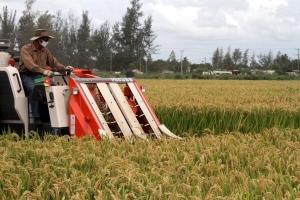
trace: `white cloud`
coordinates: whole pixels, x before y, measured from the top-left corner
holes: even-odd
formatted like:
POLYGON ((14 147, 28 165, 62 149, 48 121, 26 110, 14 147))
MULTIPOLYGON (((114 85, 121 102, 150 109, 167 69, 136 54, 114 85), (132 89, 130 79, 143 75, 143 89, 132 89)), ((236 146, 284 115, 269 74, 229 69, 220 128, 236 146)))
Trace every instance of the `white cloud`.
MULTIPOLYGON (((234 48, 246 49, 249 48, 254 51, 260 51, 265 48, 265 51, 281 49, 284 54, 285 49, 290 57, 295 57, 295 48, 299 48, 300 17, 298 9, 300 6, 300 1, 296 0, 191 0, 139 0, 143 4, 142 10, 145 16, 153 15, 153 29, 158 36, 154 43, 160 46, 160 54, 153 57, 158 58, 167 59, 172 49, 184 49, 184 56, 186 56, 191 60, 201 60, 205 57, 211 56, 214 50, 218 47, 222 47, 226 49, 230 46, 234 48)), ((130 5, 130 0, 37 0, 33 7, 34 10, 48 10, 53 13, 61 9, 66 16, 70 10, 74 10, 80 20, 83 9, 88 11, 94 27, 100 26, 103 22, 108 21, 112 26, 116 21, 121 21, 127 9, 130 5)), ((24 0, 0 0, 0 8, 8 4, 8 10, 17 9, 19 17, 25 8, 24 0)))
POLYGON ((256 11, 257 12, 264 11, 276 13, 278 7, 282 6, 286 6, 288 5, 287 0, 247 0, 250 6, 250 10, 256 11))

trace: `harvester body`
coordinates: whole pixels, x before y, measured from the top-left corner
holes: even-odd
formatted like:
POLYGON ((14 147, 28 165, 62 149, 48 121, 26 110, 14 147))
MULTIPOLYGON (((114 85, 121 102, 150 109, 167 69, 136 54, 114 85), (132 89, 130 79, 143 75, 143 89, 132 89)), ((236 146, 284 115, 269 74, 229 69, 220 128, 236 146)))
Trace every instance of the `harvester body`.
MULTIPOLYGON (((175 138, 182 139, 175 135, 160 122, 144 94, 143 87, 140 86, 135 78, 101 78, 96 76, 89 70, 76 69, 68 76, 61 75, 56 72, 51 85, 47 86, 42 82, 35 85, 34 92, 34 99, 40 103, 41 126, 33 123, 30 106, 28 100, 26 89, 23 87, 19 72, 15 67, 8 64, 4 66, 0 66, 0 125, 1 131, 10 130, 16 132, 26 134, 33 130, 43 134, 47 132, 62 135, 69 135, 72 137, 82 137, 89 136, 97 140, 120 138, 128 140, 135 138, 139 138, 146 140, 153 138, 161 139, 163 134, 175 138)), ((4 62, 7 63, 6 57, 4 62)))

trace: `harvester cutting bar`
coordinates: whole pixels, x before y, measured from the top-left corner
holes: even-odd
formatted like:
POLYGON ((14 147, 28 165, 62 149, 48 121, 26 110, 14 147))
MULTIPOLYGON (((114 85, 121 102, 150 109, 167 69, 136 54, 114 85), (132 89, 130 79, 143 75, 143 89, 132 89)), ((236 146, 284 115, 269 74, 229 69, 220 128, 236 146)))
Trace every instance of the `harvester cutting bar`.
MULTIPOLYGON (((97 86, 106 103, 113 115, 121 131, 126 139, 130 140, 132 137, 132 133, 131 129, 132 127, 127 123, 123 113, 121 111, 118 105, 116 100, 117 99, 123 97, 125 98, 123 94, 114 98, 110 90, 109 89, 107 84, 102 82, 103 83, 97 83, 97 86)), ((117 85, 119 90, 120 90, 119 86, 117 85)), ((130 109, 129 112, 132 112, 130 109)))
MULTIPOLYGON (((131 129, 134 135, 142 139, 147 140, 147 137, 144 132, 133 112, 132 109, 128 103, 127 99, 125 98, 124 94, 117 83, 108 83, 108 85, 112 95, 120 109, 121 112, 128 123, 129 127, 131 127, 131 129)), ((105 84, 103 83, 97 83, 98 88, 102 88, 101 85, 105 84)), ((104 98, 107 97, 106 95, 104 98)))
MULTIPOLYGON (((157 138, 161 138, 161 132, 165 134, 170 137, 174 138, 179 139, 181 140, 182 138, 177 136, 171 132, 168 128, 165 127, 165 125, 161 124, 153 110, 146 98, 142 93, 143 92, 139 89, 140 87, 136 81, 128 83, 127 84, 133 94, 135 98, 137 103, 145 116, 150 126, 151 126, 157 138)), ((148 124, 145 124, 145 126, 148 125, 148 124)))
POLYGON ((71 117, 70 129, 71 135, 82 135, 82 133, 78 133, 74 130, 82 131, 81 132, 86 130, 91 131, 93 135, 99 134, 100 139, 104 135, 111 139, 114 137, 121 137, 129 140, 134 136, 147 140, 149 136, 154 136, 160 140, 163 132, 170 137, 182 139, 175 135, 164 126, 159 121, 143 93, 140 87, 136 82, 134 78, 76 78, 70 81, 69 86, 71 90, 75 88, 77 89, 77 94, 72 96, 70 103, 70 116, 75 117, 79 112, 79 118, 84 119, 86 121, 77 122, 78 127, 76 126, 72 129, 72 119, 71 117), (88 108, 87 110, 75 110, 81 107, 88 108), (126 85, 123 92, 120 84, 126 85), (104 106, 106 111, 102 111, 104 106), (87 105, 82 106, 83 103, 87 105))

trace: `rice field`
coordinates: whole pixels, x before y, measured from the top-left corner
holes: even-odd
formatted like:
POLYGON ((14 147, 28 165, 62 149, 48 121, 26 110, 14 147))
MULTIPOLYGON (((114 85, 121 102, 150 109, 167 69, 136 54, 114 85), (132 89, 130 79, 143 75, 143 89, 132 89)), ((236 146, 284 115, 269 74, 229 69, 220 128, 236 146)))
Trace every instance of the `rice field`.
POLYGON ((297 129, 300 125, 300 81, 238 81, 234 80, 230 81, 224 80, 155 80, 157 84, 153 84, 153 80, 141 80, 142 84, 146 85, 147 89, 147 96, 151 104, 154 108, 160 120, 178 134, 185 133, 195 135, 201 135, 206 132, 214 134, 224 133, 236 131, 243 133, 262 133, 265 129, 269 129, 275 127, 281 130, 288 128, 297 129))
POLYGON ((291 111, 299 110, 300 106, 300 81, 265 81, 215 80, 139 80, 139 85, 145 85, 147 89, 146 94, 153 107, 159 107, 161 106, 182 108, 191 107, 201 108, 236 109, 250 110, 254 108, 275 110, 276 109, 291 111))
POLYGON ((69 141, 67 137, 59 137, 48 135, 42 140, 33 132, 31 139, 21 139, 17 134, 7 133, 0 136, 0 199, 296 199, 300 199, 300 140, 299 117, 300 81, 235 81, 201 80, 140 80, 139 83, 147 87, 146 95, 162 123, 175 133, 185 137, 184 141, 169 139, 165 138, 161 141, 155 140, 147 142, 138 140, 129 142, 117 140, 96 142, 88 139, 73 139, 69 141))

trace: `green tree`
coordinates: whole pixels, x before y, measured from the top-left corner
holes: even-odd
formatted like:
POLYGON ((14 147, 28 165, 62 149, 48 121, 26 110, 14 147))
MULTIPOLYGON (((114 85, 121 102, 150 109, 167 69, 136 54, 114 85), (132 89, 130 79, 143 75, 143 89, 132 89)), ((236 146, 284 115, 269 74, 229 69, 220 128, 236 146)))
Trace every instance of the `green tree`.
POLYGON ((95 30, 92 36, 92 39, 93 49, 91 49, 93 57, 95 57, 96 63, 96 64, 95 68, 107 71, 109 66, 110 59, 111 53, 111 41, 110 26, 108 22, 107 21, 103 24, 102 24, 100 28, 95 30))
POLYGON ((223 61, 224 68, 227 70, 233 70, 233 68, 234 64, 232 59, 229 53, 226 53, 224 58, 223 61))
POLYGON ((212 65, 214 69, 217 69, 218 68, 219 58, 219 51, 220 53, 219 48, 217 48, 214 52, 212 58, 212 65))
POLYGON ((169 62, 178 61, 176 59, 176 55, 174 51, 175 50, 172 50, 167 61, 169 62))
POLYGON ((69 11, 67 18, 64 21, 64 27, 61 34, 61 38, 62 50, 64 57, 66 63, 75 67, 79 67, 79 61, 77 43, 78 23, 76 16, 74 11, 69 11))
POLYGON ((55 16, 45 12, 40 18, 45 20, 45 25, 39 27, 45 27, 54 38, 53 40, 52 38, 47 47, 51 52, 54 57, 58 59, 61 63, 64 63, 65 61, 64 57, 63 44, 61 37, 64 28, 64 22, 62 16, 62 11, 58 10, 60 11, 57 11, 55 16), (50 23, 52 24, 47 24, 50 23))
POLYGON ((139 0, 131 0, 131 8, 127 8, 127 12, 123 18, 122 23, 118 22, 114 25, 113 30, 113 35, 114 49, 116 53, 116 57, 119 58, 119 65, 115 66, 119 69, 123 67, 127 70, 130 63, 137 62, 140 56, 140 52, 143 36, 142 27, 141 29, 141 24, 138 20, 144 15, 140 10, 142 5, 139 2, 139 0))
POLYGON ((256 68, 260 68, 259 64, 258 63, 255 58, 256 58, 255 52, 254 51, 250 59, 250 68, 255 69, 256 68))
POLYGON ((176 56, 174 50, 172 50, 167 61, 168 62, 168 66, 170 70, 176 71, 176 67, 180 66, 179 65, 179 63, 176 59, 176 56))
POLYGON ((233 62, 231 56, 231 48, 229 45, 227 52, 224 57, 223 60, 223 65, 226 70, 232 70, 233 68, 233 62))
POLYGON ((239 48, 238 48, 234 49, 234 50, 232 54, 232 59, 234 63, 234 65, 236 65, 240 63, 241 63, 242 55, 242 53, 239 48))
POLYGON ((274 60, 274 61, 273 65, 269 66, 272 67, 270 68, 276 71, 277 73, 282 74, 285 72, 290 71, 294 70, 293 69, 292 64, 291 66, 291 61, 287 55, 288 54, 281 54, 281 52, 279 51, 276 56, 274 60))
POLYGON ((151 72, 151 69, 149 69, 149 66, 153 61, 151 54, 148 54, 146 57, 146 72, 147 74, 150 70, 151 72))
POLYGON ((115 54, 114 59, 115 67, 118 69, 123 69, 128 70, 129 65, 134 66, 137 68, 141 66, 141 62, 143 59, 156 51, 156 46, 152 45, 156 37, 156 36, 152 30, 152 16, 148 17, 144 22, 144 25, 141 24, 139 20, 143 17, 143 13, 141 9, 142 4, 137 0, 131 0, 131 7, 127 8, 127 12, 123 18, 122 22, 118 22, 114 24, 113 29, 113 35, 112 39, 113 43, 113 50, 115 54))
POLYGON ((36 14, 37 20, 36 24, 37 28, 42 29, 46 29, 51 32, 53 28, 53 19, 56 17, 48 12, 50 11, 44 11, 46 12, 41 11, 37 11, 36 14))
POLYGON ((167 61, 161 60, 163 59, 159 59, 155 61, 154 61, 151 63, 149 63, 149 69, 152 69, 148 71, 155 72, 160 72, 160 74, 167 64, 167 61))
POLYGON ((27 8, 23 11, 23 15, 20 17, 17 30, 17 35, 16 40, 17 38, 17 44, 20 49, 21 49, 21 47, 28 43, 30 38, 33 37, 35 31, 37 27, 36 22, 37 12, 33 11, 32 12, 32 7, 36 0, 26 0, 25 3, 25 8, 27 8))
POLYGON ((188 68, 189 70, 190 68, 191 63, 188 61, 187 57, 184 57, 183 61, 182 59, 182 69, 183 73, 186 72, 188 72, 188 68))
POLYGON ((92 48, 91 43, 90 33, 91 31, 91 21, 88 16, 88 11, 83 11, 82 15, 82 19, 81 23, 77 32, 77 38, 78 58, 78 67, 82 67, 87 68, 91 67, 88 65, 92 63, 90 63, 91 53, 90 49, 92 48))
POLYGON ((259 64, 262 68, 267 69, 268 69, 269 65, 273 63, 273 55, 272 51, 269 51, 267 55, 265 54, 260 53, 257 57, 258 57, 259 60, 258 61, 259 64))
POLYGON ((3 11, 2 15, 0 12, 0 24, 1 22, 0 31, 0 38, 7 39, 11 40, 10 41, 10 48, 7 50, 9 51, 13 53, 14 53, 16 44, 16 32, 17 28, 15 24, 16 16, 16 9, 13 13, 13 11, 9 12, 7 6, 5 6, 4 8, 3 6, 3 11))
POLYGON ((242 59, 242 63, 243 67, 247 67, 248 66, 249 58, 249 49, 247 49, 244 53, 242 59))
POLYGON ((223 49, 221 48, 219 49, 218 47, 214 52, 212 58, 212 63, 213 69, 222 69, 223 67, 223 49))
POLYGON ((154 53, 156 53, 158 46, 159 45, 154 45, 154 41, 157 37, 157 36, 152 29, 152 25, 153 21, 152 16, 148 16, 148 17, 144 22, 143 33, 144 31, 143 38, 143 46, 142 44, 143 49, 140 49, 140 53, 141 51, 142 53, 141 57, 144 58, 146 55, 146 57, 154 53))

